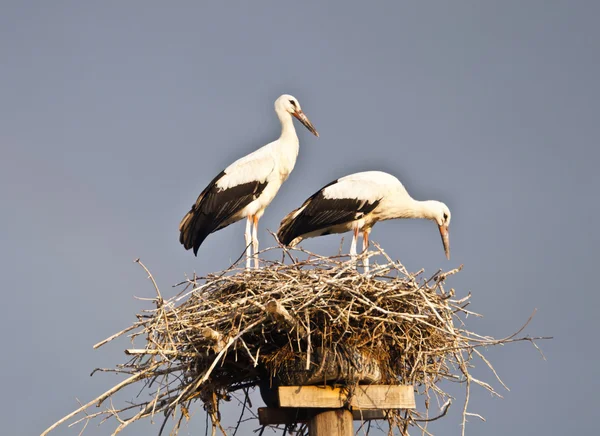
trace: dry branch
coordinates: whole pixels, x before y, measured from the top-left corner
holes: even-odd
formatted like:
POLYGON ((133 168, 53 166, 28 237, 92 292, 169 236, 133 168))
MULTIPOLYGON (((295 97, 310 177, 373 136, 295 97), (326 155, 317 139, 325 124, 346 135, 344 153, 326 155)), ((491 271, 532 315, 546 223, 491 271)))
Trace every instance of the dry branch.
POLYGON ((467 315, 480 316, 466 309, 471 297, 454 298, 455 290, 444 290, 444 281, 461 268, 424 278, 421 271, 411 274, 376 245, 377 250, 368 254, 384 260, 383 264, 373 263, 370 275, 364 275, 344 256, 324 257, 301 250, 284 250, 281 262, 262 261, 265 268, 247 272, 237 263, 225 271, 191 279, 180 284, 182 291, 172 299, 164 300, 150 272, 138 261, 150 278, 156 293, 155 308, 141 311, 133 325, 98 343, 96 348, 127 334, 144 345, 127 349, 128 362, 108 371, 124 373, 127 378, 103 394, 63 418, 46 430, 43 435, 77 415, 86 422, 94 418, 114 418, 118 424, 114 434, 137 420, 163 414, 165 421, 173 419, 172 434, 176 434, 192 403, 199 399, 213 422, 213 432, 220 428, 218 404, 237 390, 243 389, 246 405, 249 388, 258 386, 268 394, 269 386, 335 383, 348 387, 350 395, 357 383, 412 385, 425 399, 425 410, 388 411, 385 418, 404 435, 411 424, 429 432, 421 425, 446 414, 452 398, 439 385, 443 379, 463 383, 466 390, 462 424, 466 421, 470 387, 476 384, 495 394, 494 387, 468 374, 476 357, 490 368, 500 383, 504 385, 483 352, 485 347, 519 341, 532 341, 542 338, 516 337, 522 330, 501 340, 467 331, 465 324, 467 315), (88 408, 105 400, 129 385, 142 392, 133 402, 88 414, 88 408), (429 400, 434 396, 444 406, 435 418, 429 418, 429 400), (308 260, 296 260, 291 254, 298 254, 308 260), (286 258, 295 260, 292 264, 284 264, 286 258))
POLYGON ((306 332, 296 319, 290 315, 290 314, 280 302, 274 299, 273 299, 266 303, 265 310, 272 315, 277 319, 281 319, 291 327, 297 329, 300 335, 304 336, 306 332))

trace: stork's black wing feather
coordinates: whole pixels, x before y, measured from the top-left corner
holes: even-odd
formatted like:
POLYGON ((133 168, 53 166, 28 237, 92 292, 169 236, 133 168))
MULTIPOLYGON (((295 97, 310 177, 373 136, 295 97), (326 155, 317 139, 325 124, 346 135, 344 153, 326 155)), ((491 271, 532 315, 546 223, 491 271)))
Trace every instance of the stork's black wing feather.
POLYGON ((289 245, 295 238, 317 231, 358 220, 376 208, 380 200, 372 202, 355 198, 326 198, 323 193, 324 189, 337 182, 337 180, 324 187, 304 202, 301 207, 284 218, 278 232, 278 238, 282 244, 289 245), (294 217, 297 210, 301 210, 299 214, 294 217))
POLYGON ((220 189, 216 183, 226 174, 223 170, 219 175, 212 180, 199 196, 196 202, 182 220, 179 227, 180 233, 180 242, 186 250, 192 248, 195 256, 202 243, 209 234, 232 223, 227 221, 231 219, 233 215, 255 200, 265 189, 267 182, 253 181, 230 187, 226 189, 220 189))

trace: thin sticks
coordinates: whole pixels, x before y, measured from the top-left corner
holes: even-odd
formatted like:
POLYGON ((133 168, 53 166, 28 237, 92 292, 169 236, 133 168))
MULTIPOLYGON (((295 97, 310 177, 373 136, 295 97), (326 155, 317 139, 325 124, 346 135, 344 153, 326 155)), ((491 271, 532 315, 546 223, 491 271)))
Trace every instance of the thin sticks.
MULTIPOLYGON (((83 405, 48 428, 42 436, 72 418, 87 423, 93 419, 114 419, 117 432, 138 420, 162 414, 173 422, 172 434, 176 434, 193 401, 202 401, 212 422, 213 432, 222 431, 218 403, 230 393, 243 388, 246 402, 248 388, 255 386, 269 373, 281 380, 305 373, 313 381, 336 379, 349 384, 376 379, 388 384, 412 384, 427 398, 425 410, 391 411, 385 415, 391 430, 396 427, 401 434, 407 434, 409 425, 420 426, 427 435, 426 422, 446 416, 452 397, 442 389, 441 379, 463 383, 466 389, 462 423, 464 433, 467 416, 477 416, 468 411, 470 388, 477 385, 499 396, 491 385, 470 375, 469 370, 476 359, 489 367, 499 384, 508 389, 482 350, 486 347, 527 340, 537 348, 536 337, 519 336, 532 317, 514 334, 501 339, 480 335, 466 329, 467 316, 481 316, 465 307, 470 304, 471 294, 455 296, 456 291, 443 289, 446 280, 461 268, 426 276, 420 271, 411 274, 401 263, 393 260, 375 242, 373 251, 362 250, 365 271, 370 257, 383 263, 372 263, 369 276, 356 271, 356 239, 352 256, 322 256, 299 249, 283 249, 280 262, 261 259, 262 269, 251 269, 253 225, 259 220, 247 219, 247 262, 241 257, 228 269, 205 277, 195 277, 181 283, 182 291, 165 301, 150 271, 138 260, 152 282, 156 296, 152 308, 142 310, 132 325, 96 344, 95 349, 127 334, 135 344, 125 351, 129 360, 113 369, 100 370, 124 374, 126 378, 92 401, 83 405), (88 414, 88 409, 128 387, 140 392, 131 403, 88 414), (437 417, 429 418, 429 398, 443 405, 437 417)), ((367 233, 362 242, 368 247, 367 233)))

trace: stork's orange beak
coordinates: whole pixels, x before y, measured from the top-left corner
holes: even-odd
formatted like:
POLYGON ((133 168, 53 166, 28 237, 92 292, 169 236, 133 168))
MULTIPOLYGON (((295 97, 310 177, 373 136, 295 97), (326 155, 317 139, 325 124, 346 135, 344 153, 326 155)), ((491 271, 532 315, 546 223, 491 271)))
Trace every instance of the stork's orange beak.
POLYGON ((301 110, 296 110, 293 114, 303 125, 317 137, 319 137, 318 133, 312 124, 306 116, 301 110))
POLYGON ((449 230, 447 225, 440 225, 439 228, 440 233, 442 240, 444 248, 445 254, 448 260, 450 259, 450 251, 449 234, 449 230))

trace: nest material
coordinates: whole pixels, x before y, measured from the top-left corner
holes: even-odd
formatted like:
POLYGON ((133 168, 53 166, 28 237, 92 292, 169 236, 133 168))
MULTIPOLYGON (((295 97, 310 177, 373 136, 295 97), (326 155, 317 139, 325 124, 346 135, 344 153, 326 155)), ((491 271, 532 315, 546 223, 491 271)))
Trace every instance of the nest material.
POLYGON ((104 394, 59 421, 47 431, 82 412, 87 414, 80 421, 98 417, 115 417, 119 424, 114 435, 134 421, 161 413, 167 418, 173 418, 175 434, 194 401, 200 399, 213 421, 213 431, 220 427, 218 404, 236 390, 260 386, 266 403, 277 403, 272 390, 279 384, 293 385, 333 383, 342 384, 368 383, 413 385, 426 401, 424 410, 388 412, 388 421, 404 434, 410 425, 424 426, 429 417, 429 397, 436 396, 440 401, 442 414, 446 414, 451 398, 438 384, 443 379, 465 383, 467 391, 463 414, 463 425, 467 412, 469 387, 473 381, 495 394, 491 386, 470 376, 468 370, 473 357, 478 356, 495 372, 478 348, 519 340, 533 341, 530 337, 497 339, 481 336, 466 330, 463 320, 469 314, 476 315, 466 309, 471 294, 457 300, 454 290, 444 288, 445 278, 459 271, 439 272, 427 279, 419 272, 411 274, 399 263, 392 260, 379 248, 369 254, 382 256, 386 263, 373 266, 369 275, 358 272, 353 263, 342 257, 327 258, 308 253, 308 260, 292 259, 294 263, 266 262, 260 270, 244 271, 236 264, 226 271, 188 280, 181 284, 184 288, 177 297, 164 301, 157 286, 156 309, 144 311, 132 326, 96 345, 100 346, 128 332, 133 339, 144 339, 144 348, 125 350, 133 358, 115 370, 130 376, 104 394), (91 405, 100 403, 131 383, 140 386, 148 396, 119 409, 112 407, 93 414, 85 412, 91 405))

